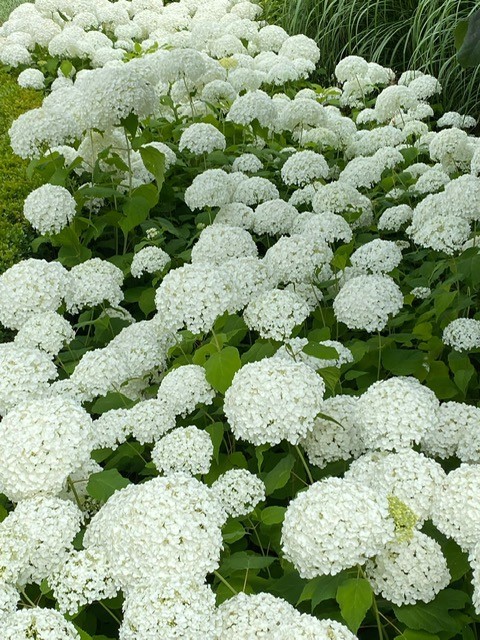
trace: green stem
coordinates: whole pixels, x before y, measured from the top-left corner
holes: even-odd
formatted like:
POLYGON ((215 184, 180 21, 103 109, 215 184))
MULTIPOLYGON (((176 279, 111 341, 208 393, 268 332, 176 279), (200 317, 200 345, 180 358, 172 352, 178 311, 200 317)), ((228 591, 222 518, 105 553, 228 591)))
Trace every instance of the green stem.
POLYGON ((302 463, 305 469, 310 484, 314 484, 314 480, 307 463, 298 445, 295 445, 295 448, 302 463))
POLYGON ((101 601, 98 601, 98 602, 109 614, 120 626, 122 624, 121 620, 101 601))
POLYGON ((238 593, 230 584, 218 571, 214 571, 213 573, 234 595, 237 595, 238 593))
POLYGON ((81 510, 83 510, 83 506, 81 502, 73 482, 69 476, 67 479, 67 486, 69 487, 73 494, 76 502, 78 506, 81 510))

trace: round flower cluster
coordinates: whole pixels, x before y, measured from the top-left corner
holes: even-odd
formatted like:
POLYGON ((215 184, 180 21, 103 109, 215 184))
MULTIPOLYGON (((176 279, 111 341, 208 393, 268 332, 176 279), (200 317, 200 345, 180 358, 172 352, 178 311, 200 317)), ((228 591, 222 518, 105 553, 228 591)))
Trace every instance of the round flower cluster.
POLYGON ((34 348, 38 348, 53 356, 57 355, 65 345, 71 342, 75 337, 75 332, 71 325, 67 320, 57 313, 53 311, 47 311, 32 316, 25 322, 15 337, 14 343, 21 347, 34 348))
POLYGON ((29 194, 25 200, 23 212, 26 219, 31 223, 34 228, 42 234, 57 233, 70 223, 76 212, 76 202, 68 190, 61 186, 46 184, 36 189, 29 194))
POLYGON ((291 501, 287 509, 283 525, 281 542, 285 558, 294 564, 301 577, 308 578, 329 574, 334 575, 343 570, 364 562, 382 551, 385 545, 394 538, 394 523, 389 517, 387 498, 375 490, 355 482, 332 477, 315 483, 291 501))
POLYGON ((4 640, 28 640, 31 638, 38 640, 82 640, 73 623, 68 621, 58 612, 54 610, 36 607, 19 610, 4 618, 0 619, 0 632, 4 640))
POLYGON ((402 259, 402 254, 401 250, 394 242, 378 239, 376 239, 363 245, 354 251, 350 258, 351 263, 355 269, 365 273, 382 274, 390 272, 399 265, 402 259))
POLYGON ((202 431, 194 426, 175 429, 157 441, 152 451, 152 460, 158 470, 166 475, 173 472, 184 472, 194 475, 208 473, 213 455, 213 444, 207 431, 202 431))
POLYGON ((355 419, 361 431, 361 436, 367 449, 396 450, 409 449, 413 443, 420 443, 424 435, 436 426, 439 403, 433 391, 412 377, 395 377, 373 383, 359 398, 355 408, 355 419))
POLYGON ((43 73, 38 69, 33 68, 29 68, 21 72, 18 77, 18 83, 21 87, 30 89, 41 90, 44 88, 45 82, 45 78, 43 73))
POLYGON ((257 331, 262 338, 278 340, 283 340, 291 335, 294 328, 305 320, 310 314, 309 306, 302 297, 292 291, 286 289, 282 290, 275 289, 263 293, 252 300, 247 306, 243 314, 244 321, 250 329, 257 331))
POLYGON ((337 320, 344 323, 351 329, 361 329, 368 332, 381 331, 386 327, 389 317, 398 313, 403 305, 403 296, 400 289, 393 279, 386 275, 374 274, 370 275, 360 275, 352 278, 345 283, 333 301, 333 307, 337 320))
POLYGON ((65 300, 68 311, 75 313, 86 307, 99 305, 107 301, 112 306, 117 306, 123 298, 122 286, 123 282, 123 274, 121 270, 109 261, 98 258, 92 258, 70 269, 65 296, 65 300))
POLYGON ((208 225, 201 233, 198 240, 192 248, 191 257, 192 264, 211 264, 220 266, 226 261, 233 258, 250 257, 256 257, 258 252, 255 242, 247 230, 234 226, 230 226, 225 224, 219 225, 208 225))
POLYGON ((226 391, 224 406, 225 414, 235 436, 257 445, 268 443, 272 445, 277 444, 283 440, 295 444, 313 428, 315 418, 322 408, 325 386, 322 378, 307 365, 301 362, 290 362, 275 358, 266 358, 260 361, 246 364, 235 374, 232 384, 226 391))
POLYGON ((206 123, 193 123, 181 135, 179 143, 179 148, 182 152, 185 149, 196 155, 200 155, 206 153, 210 153, 215 150, 224 150, 226 145, 226 140, 224 135, 213 125, 206 123))
POLYGON ((480 321, 472 318, 459 318, 450 322, 445 328, 443 332, 443 342, 457 351, 471 351, 469 350, 480 348, 480 321))
POLYGON ((199 403, 210 404, 215 396, 215 392, 207 381, 204 368, 198 365, 184 365, 170 371, 162 380, 158 392, 158 398, 162 400, 171 412, 175 415, 181 415, 184 417, 193 411, 199 403))
POLYGON ((309 150, 296 152, 288 158, 281 169, 281 175, 283 182, 287 185, 292 185, 303 186, 321 178, 327 178, 329 173, 329 167, 323 155, 309 150))
POLYGON ((6 327, 12 329, 20 329, 29 317, 48 311, 55 311, 61 306, 68 279, 68 272, 59 262, 49 262, 32 258, 19 262, 0 275, 0 322, 6 327))
POLYGON ((0 425, 0 430, 3 444, 1 453, 2 463, 0 467, 0 484, 3 492, 12 500, 16 501, 40 494, 55 494, 61 491, 68 476, 90 458, 92 422, 87 412, 75 402, 67 397, 50 397, 20 404, 5 415, 0 425), (22 438, 17 437, 20 429, 22 438))
POLYGON ((465 462, 478 462, 480 454, 477 432, 480 421, 480 408, 468 404, 456 402, 445 402, 440 404, 437 414, 437 422, 424 434, 421 444, 422 450, 429 455, 445 459, 455 455, 465 462))
POLYGON ((49 392, 49 381, 55 379, 58 374, 56 367, 47 353, 38 349, 21 346, 14 343, 2 343, 0 347, 0 415, 4 415, 8 411, 14 408, 18 403, 44 396, 49 392))
POLYGON ((301 614, 290 604, 284 600, 267 593, 261 593, 250 595, 242 592, 222 603, 218 609, 219 625, 217 640, 224 638, 275 638, 279 640, 287 640, 293 638, 305 639, 310 638, 337 640, 355 640, 355 636, 341 623, 327 619, 320 620, 308 614, 301 614))
POLYGON ((213 484, 211 488, 211 492, 222 508, 226 516, 236 517, 248 514, 255 508, 257 504, 265 499, 265 487, 262 481, 255 475, 244 469, 231 469, 220 476, 213 484))
POLYGON ((421 532, 414 531, 411 539, 391 542, 372 560, 367 561, 365 570, 367 578, 375 592, 397 606, 413 604, 419 601, 426 602, 433 600, 438 593, 449 585, 451 578, 445 557, 438 542, 421 532))
POLYGON ((126 591, 135 588, 151 586, 175 580, 180 566, 182 570, 182 580, 202 583, 206 575, 217 568, 222 544, 221 527, 225 520, 224 511, 208 487, 186 474, 173 473, 165 477, 159 477, 142 484, 130 486, 114 493, 93 518, 87 528, 84 539, 85 550, 97 553, 103 558, 107 568, 107 575, 111 577, 116 587, 126 591))
POLYGON ((345 475, 345 477, 383 493, 386 497, 395 496, 414 512, 420 524, 431 517, 434 501, 445 480, 445 473, 438 463, 409 448, 398 453, 374 452, 369 453, 353 461, 345 475))
POLYGON ((161 248, 153 246, 147 246, 138 251, 133 257, 130 270, 133 277, 138 278, 142 276, 145 273, 153 274, 153 273, 163 271, 170 261, 170 256, 164 251, 161 248))
POLYGON ((330 462, 340 460, 348 460, 359 455, 363 450, 363 444, 360 437, 358 428, 354 418, 354 408, 357 400, 355 396, 338 395, 325 400, 322 409, 322 415, 315 420, 314 427, 300 443, 306 451, 309 461, 314 465, 323 468, 330 462))
POLYGON ((298 215, 298 211, 295 207, 281 199, 274 199, 265 201, 257 206, 251 220, 251 227, 254 232, 258 234, 280 235, 289 234, 292 230, 293 224, 298 215))

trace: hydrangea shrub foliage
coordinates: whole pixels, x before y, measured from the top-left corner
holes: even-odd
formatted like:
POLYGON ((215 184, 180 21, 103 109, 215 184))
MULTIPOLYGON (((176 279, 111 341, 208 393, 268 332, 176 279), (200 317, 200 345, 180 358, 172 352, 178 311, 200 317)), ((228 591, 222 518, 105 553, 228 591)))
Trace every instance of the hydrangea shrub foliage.
POLYGON ((180 0, 164 6, 160 0, 38 0, 18 6, 0 29, 0 60, 20 85, 40 92, 43 103, 17 118, 9 130, 12 148, 43 184, 26 196, 23 212, 35 235, 31 256, 0 275, 0 323, 7 338, 0 346, 0 638, 7 640, 223 640, 286 639, 474 640, 480 615, 480 417, 478 383, 480 340, 479 286, 480 146, 472 119, 434 107, 439 81, 415 69, 400 74, 355 56, 337 62, 335 87, 321 87, 308 79, 322 59, 315 41, 263 21, 259 4, 234 0, 180 0))

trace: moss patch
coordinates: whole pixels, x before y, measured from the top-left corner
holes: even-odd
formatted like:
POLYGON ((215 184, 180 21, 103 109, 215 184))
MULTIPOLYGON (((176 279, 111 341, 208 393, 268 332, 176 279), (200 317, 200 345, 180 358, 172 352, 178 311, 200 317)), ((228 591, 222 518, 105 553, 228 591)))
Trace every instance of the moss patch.
POLYGON ((27 162, 22 160, 13 154, 9 144, 8 130, 13 120, 26 111, 39 106, 42 100, 41 93, 19 87, 15 78, 4 70, 0 68, 0 273, 24 256, 28 250, 31 231, 23 216, 23 202, 28 193, 39 185, 38 181, 27 179, 26 172, 27 162))

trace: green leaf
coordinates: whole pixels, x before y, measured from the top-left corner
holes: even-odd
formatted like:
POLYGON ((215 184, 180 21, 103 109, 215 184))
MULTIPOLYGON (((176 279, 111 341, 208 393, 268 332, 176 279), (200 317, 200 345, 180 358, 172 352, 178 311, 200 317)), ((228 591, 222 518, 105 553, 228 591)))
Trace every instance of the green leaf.
POLYGON ((439 640, 439 637, 424 631, 405 629, 401 635, 396 636, 394 640, 439 640))
POLYGON ((457 52, 457 59, 461 66, 465 68, 474 67, 480 65, 480 9, 469 16, 467 28, 461 23, 457 27, 455 34, 455 40, 462 42, 460 49, 457 52))
POLYGON ((372 605, 373 599, 373 592, 370 584, 365 578, 357 578, 355 579, 347 579, 340 584, 337 590, 336 599, 340 607, 341 614, 343 618, 352 632, 356 633, 365 617, 368 610, 372 605))
POLYGON ((73 65, 70 60, 63 60, 60 65, 60 70, 64 76, 68 78, 73 69, 73 65))
POLYGON ((312 356, 319 359, 330 360, 334 360, 338 359, 339 355, 337 350, 333 347, 323 345, 318 342, 313 342, 309 341, 303 348, 302 351, 308 355, 312 356))
POLYGON ((282 523, 285 515, 286 508, 281 506, 272 506, 264 508, 261 514, 261 522, 269 526, 282 523))
POLYGON ((468 29, 469 21, 467 20, 460 20, 457 24, 454 30, 454 38, 455 50, 459 51, 465 39, 466 34, 468 29))
POLYGON ((241 366, 241 362, 239 352, 235 347, 227 346, 220 351, 212 354, 203 365, 206 372, 206 378, 213 388, 223 394, 231 384, 234 376, 241 366))
POLYGON ((211 438, 213 444, 214 450, 214 459, 218 464, 219 454, 220 448, 223 440, 224 432, 224 426, 222 422, 218 422, 207 425, 205 429, 209 434, 211 438))
POLYGON ((125 478, 115 468, 113 469, 105 470, 91 475, 88 481, 86 489, 88 494, 93 498, 102 502, 106 502, 111 495, 116 491, 126 487, 130 484, 129 480, 125 478))
POLYGON ((446 364, 441 361, 434 361, 429 364, 429 372, 426 378, 426 383, 435 393, 438 399, 443 400, 449 399, 456 396, 458 394, 458 390, 455 384, 451 380, 449 376, 449 370, 446 364))
POLYGON ((270 357, 277 351, 277 347, 270 342, 266 341, 256 341, 252 346, 252 347, 242 354, 241 359, 242 365, 250 362, 258 361, 266 357, 270 357))
POLYGON ((382 363, 386 370, 396 375, 403 376, 414 374, 419 371, 422 367, 426 355, 420 351, 409 349, 398 349, 394 347, 388 347, 382 351, 382 363))
POLYGON ((146 146, 139 149, 144 164, 146 168, 155 178, 159 194, 164 183, 165 165, 165 154, 164 154, 154 147, 146 146))
POLYGON ((269 566, 277 559, 272 556, 263 556, 255 554, 251 552, 241 551, 233 554, 223 562, 219 570, 223 576, 228 576, 236 571, 251 570, 258 570, 269 566))
POLYGON ((460 623, 448 613, 450 609, 461 609, 466 605, 469 600, 468 594, 462 591, 450 589, 445 589, 437 595, 435 599, 428 603, 417 602, 415 605, 407 605, 400 607, 394 606, 393 608, 395 615, 399 621, 405 624, 410 628, 416 630, 423 630, 434 633, 439 632, 448 632, 455 633, 459 631, 460 623))
POLYGON ((222 534, 224 541, 228 544, 232 544, 236 542, 242 538, 246 535, 246 531, 240 522, 235 520, 231 520, 225 524, 222 530, 222 534))
POLYGON ((291 454, 287 454, 271 471, 267 473, 263 480, 266 490, 266 495, 270 495, 275 491, 285 486, 290 478, 291 472, 295 463, 295 457, 291 454))
POLYGON ((304 601, 311 600, 311 610, 313 611, 317 605, 326 600, 333 599, 335 598, 339 585, 344 581, 345 577, 342 573, 333 576, 329 575, 320 576, 310 580, 303 590, 297 603, 298 604, 304 601))
POLYGON ((113 409, 119 409, 130 408, 136 403, 119 392, 111 392, 97 399, 93 404, 91 409, 94 414, 101 414, 113 409))

